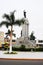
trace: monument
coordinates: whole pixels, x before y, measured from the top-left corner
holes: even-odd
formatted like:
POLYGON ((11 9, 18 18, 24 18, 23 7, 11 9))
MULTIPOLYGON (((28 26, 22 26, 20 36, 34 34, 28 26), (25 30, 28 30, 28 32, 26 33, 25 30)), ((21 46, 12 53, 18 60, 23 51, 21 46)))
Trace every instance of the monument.
POLYGON ((24 10, 23 15, 24 13, 24 19, 25 21, 23 25, 22 26, 21 37, 16 40, 16 44, 17 46, 24 45, 27 47, 31 47, 35 46, 34 41, 30 40, 29 37, 29 23, 27 18, 26 17, 26 12, 24 10))
POLYGON ((24 10, 24 19, 25 21, 23 25, 22 26, 22 37, 28 37, 29 36, 28 32, 29 34, 29 23, 27 18, 26 17, 26 12, 24 10))

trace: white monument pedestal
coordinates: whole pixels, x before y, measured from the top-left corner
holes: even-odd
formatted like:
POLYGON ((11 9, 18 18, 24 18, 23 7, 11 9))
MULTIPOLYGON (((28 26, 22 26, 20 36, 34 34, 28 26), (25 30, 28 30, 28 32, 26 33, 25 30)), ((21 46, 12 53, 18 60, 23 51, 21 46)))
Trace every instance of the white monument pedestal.
POLYGON ((36 43, 30 40, 29 39, 29 23, 27 18, 24 18, 25 22, 22 26, 22 36, 16 40, 16 46, 26 45, 24 46, 29 47, 34 47, 36 45, 33 43, 36 43))

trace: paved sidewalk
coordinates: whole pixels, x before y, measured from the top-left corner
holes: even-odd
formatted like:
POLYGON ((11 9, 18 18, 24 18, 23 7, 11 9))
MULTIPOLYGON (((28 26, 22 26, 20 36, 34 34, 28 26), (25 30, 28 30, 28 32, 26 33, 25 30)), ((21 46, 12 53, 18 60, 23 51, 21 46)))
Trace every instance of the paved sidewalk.
POLYGON ((0 51, 0 58, 3 59, 1 58, 8 59, 42 59, 43 61, 43 52, 18 52, 17 50, 17 54, 4 54, 5 51, 0 51))

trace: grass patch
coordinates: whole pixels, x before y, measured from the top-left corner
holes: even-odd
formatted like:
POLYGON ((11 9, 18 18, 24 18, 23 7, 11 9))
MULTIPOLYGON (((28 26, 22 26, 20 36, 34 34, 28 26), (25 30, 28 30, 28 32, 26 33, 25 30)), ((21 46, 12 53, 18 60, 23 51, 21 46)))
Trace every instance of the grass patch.
POLYGON ((6 52, 3 54, 17 54, 17 52, 6 52))

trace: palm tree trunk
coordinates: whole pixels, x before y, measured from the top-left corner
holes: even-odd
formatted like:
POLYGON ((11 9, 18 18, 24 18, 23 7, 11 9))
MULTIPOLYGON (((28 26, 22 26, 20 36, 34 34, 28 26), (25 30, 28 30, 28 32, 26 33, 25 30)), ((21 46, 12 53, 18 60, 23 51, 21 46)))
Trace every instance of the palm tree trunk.
POLYGON ((11 54, 12 50, 12 30, 13 26, 11 26, 11 30, 10 37, 10 49, 9 51, 11 54))

